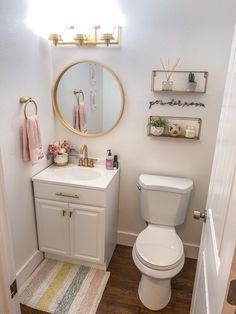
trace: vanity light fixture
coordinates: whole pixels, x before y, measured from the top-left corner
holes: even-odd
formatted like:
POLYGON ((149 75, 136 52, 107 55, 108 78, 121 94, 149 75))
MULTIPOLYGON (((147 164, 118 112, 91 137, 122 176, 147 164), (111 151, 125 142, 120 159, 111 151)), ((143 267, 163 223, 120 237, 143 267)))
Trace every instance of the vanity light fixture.
POLYGON ((104 40, 107 46, 109 46, 109 44, 110 44, 113 39, 114 41, 114 38, 112 34, 110 33, 105 33, 101 35, 101 40, 104 40))
POLYGON ((55 46, 57 46, 58 42, 63 40, 62 39, 62 38, 60 34, 50 34, 49 39, 50 40, 52 41, 55 46))
MULTIPOLYGON (((102 33, 100 32, 101 28, 101 26, 97 25, 92 28, 92 29, 91 33, 86 34, 80 33, 75 33, 72 41, 64 41, 61 35, 62 34, 50 34, 49 38, 48 38, 55 46, 60 45, 74 45, 79 46, 86 45, 90 45, 94 46, 99 45, 104 45, 108 46, 113 45, 119 45, 120 43, 120 33, 121 29, 120 26, 114 27, 113 28, 113 33, 102 33)), ((70 26, 69 29, 74 30, 74 26, 70 26)))
POLYGON ((73 40, 74 38, 75 43, 78 45, 83 45, 84 42, 86 38, 86 35, 82 34, 75 34, 73 40))

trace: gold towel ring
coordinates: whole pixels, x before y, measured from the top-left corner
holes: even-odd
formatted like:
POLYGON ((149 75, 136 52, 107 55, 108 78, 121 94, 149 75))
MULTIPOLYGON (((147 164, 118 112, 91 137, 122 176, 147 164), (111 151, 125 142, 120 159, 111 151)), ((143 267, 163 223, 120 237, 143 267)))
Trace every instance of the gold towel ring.
POLYGON ((35 107, 35 115, 37 115, 37 112, 38 110, 36 102, 31 98, 33 97, 27 97, 29 98, 24 97, 20 97, 19 102, 22 104, 24 104, 24 115, 26 120, 28 119, 26 111, 27 107, 27 106, 29 103, 33 103, 35 107))
POLYGON ((74 89, 73 92, 76 96, 78 93, 78 103, 80 103, 80 93, 82 96, 82 100, 84 103, 84 94, 82 90, 83 89, 74 89))

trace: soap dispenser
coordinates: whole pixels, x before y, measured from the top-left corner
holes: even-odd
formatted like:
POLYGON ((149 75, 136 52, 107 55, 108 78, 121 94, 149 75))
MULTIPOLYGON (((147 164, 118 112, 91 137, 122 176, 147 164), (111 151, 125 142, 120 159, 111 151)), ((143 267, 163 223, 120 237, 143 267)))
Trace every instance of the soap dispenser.
POLYGON ((113 157, 111 151, 111 149, 107 150, 108 153, 106 159, 106 169, 111 170, 113 170, 113 157))

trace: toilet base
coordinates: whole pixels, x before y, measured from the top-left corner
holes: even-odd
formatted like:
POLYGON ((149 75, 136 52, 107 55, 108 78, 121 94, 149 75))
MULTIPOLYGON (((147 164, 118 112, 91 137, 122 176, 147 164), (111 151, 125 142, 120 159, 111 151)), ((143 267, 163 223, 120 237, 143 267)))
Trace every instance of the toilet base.
POLYGON ((158 279, 149 277, 144 274, 142 274, 138 290, 139 297, 144 306, 152 310, 158 310, 162 309, 169 303, 171 296, 171 280, 169 279, 158 279))

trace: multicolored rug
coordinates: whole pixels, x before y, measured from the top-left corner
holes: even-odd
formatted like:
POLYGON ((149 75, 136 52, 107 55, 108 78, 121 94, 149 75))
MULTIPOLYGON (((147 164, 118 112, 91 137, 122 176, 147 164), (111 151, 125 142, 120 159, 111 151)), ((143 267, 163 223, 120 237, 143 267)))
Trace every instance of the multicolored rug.
POLYGON ((35 271, 20 290, 19 296, 20 298, 20 302, 34 309, 36 309, 50 313, 57 314, 95 314, 110 274, 109 272, 95 269, 86 266, 71 264, 49 259, 45 259, 35 271))

